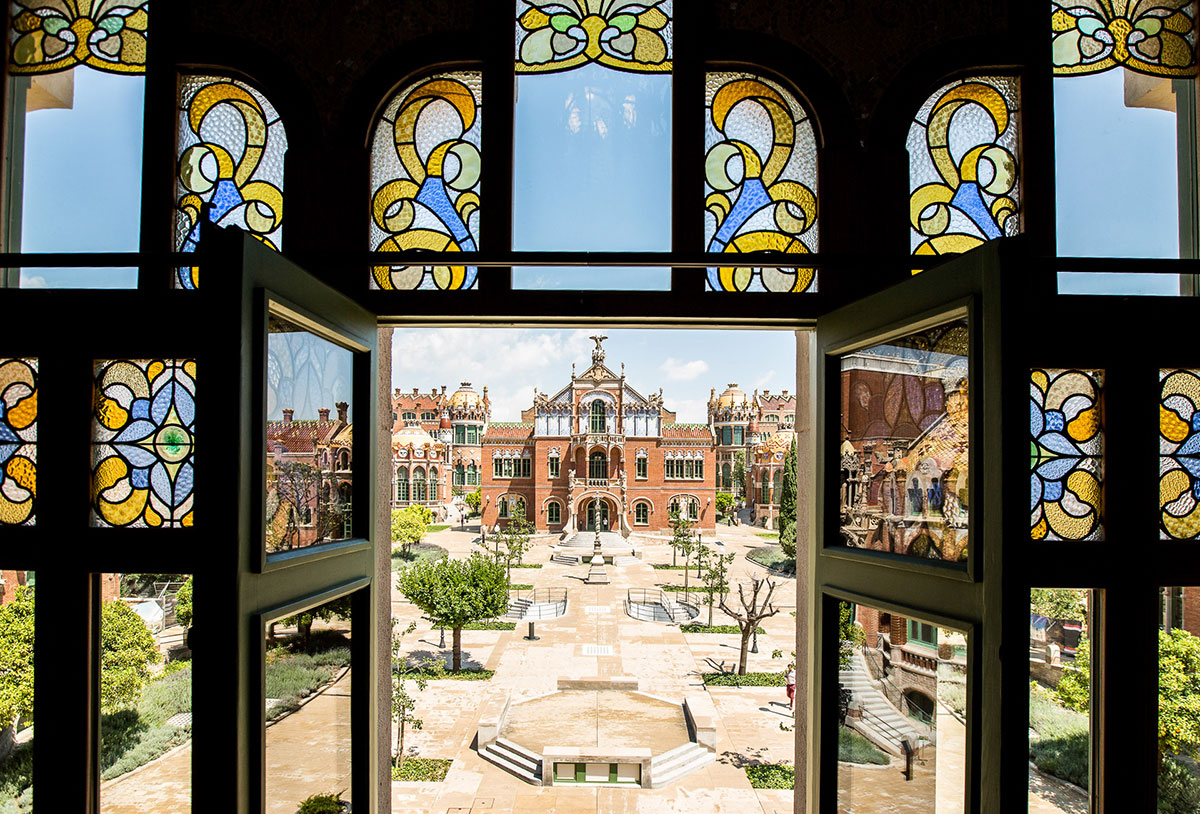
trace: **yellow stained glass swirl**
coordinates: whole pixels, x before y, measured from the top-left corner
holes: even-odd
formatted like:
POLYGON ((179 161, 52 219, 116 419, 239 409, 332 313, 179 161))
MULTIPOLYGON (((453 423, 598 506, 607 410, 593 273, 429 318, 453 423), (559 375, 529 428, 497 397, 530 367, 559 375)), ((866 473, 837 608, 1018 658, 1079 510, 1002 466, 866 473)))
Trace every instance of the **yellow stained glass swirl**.
POLYGON ((516 0, 516 73, 546 73, 567 71, 592 63, 616 70, 649 73, 668 73, 672 71, 672 0, 516 0))
POLYGON ((1165 539, 1200 539, 1200 371, 1192 370, 1167 369, 1160 371, 1161 392, 1160 401, 1160 538, 1165 539))
POLYGON ((36 496, 38 374, 38 361, 34 359, 0 359, 0 525, 31 525, 35 522, 34 503, 36 496))
POLYGON ((145 74, 149 0, 12 0, 11 14, 9 73, 26 75, 53 73, 81 65, 112 73, 145 74))
POLYGON ((1174 77, 1196 75, 1196 0, 1051 0, 1051 19, 1054 73, 1059 76, 1098 73, 1117 67, 1123 67, 1148 75, 1174 77))
POLYGON ((1100 398, 1103 384, 1103 370, 1036 369, 1031 371, 1030 385, 1031 461, 1031 539, 1036 540, 1098 540, 1103 538, 1102 510, 1103 482, 1103 424, 1100 398))

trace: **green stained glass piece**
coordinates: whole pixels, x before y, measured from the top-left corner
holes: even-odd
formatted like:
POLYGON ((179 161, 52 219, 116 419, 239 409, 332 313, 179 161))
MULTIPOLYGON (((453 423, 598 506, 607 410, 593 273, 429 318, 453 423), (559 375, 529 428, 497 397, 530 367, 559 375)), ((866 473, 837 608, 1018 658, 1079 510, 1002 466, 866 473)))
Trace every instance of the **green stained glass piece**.
POLYGON ((637 17, 633 15, 618 15, 611 20, 610 24, 614 27, 623 32, 630 32, 636 27, 637 21, 637 17))
POLYGON ((68 22, 62 18, 56 17, 49 17, 44 19, 42 26, 43 30, 48 34, 55 36, 63 30, 69 27, 68 22))
POLYGON ((1093 36, 1096 32, 1104 27, 1103 21, 1095 17, 1089 17, 1081 18, 1077 25, 1078 30, 1088 37, 1093 36))
POLYGON ((106 31, 110 34, 115 34, 124 28, 124 18, 117 15, 109 15, 98 22, 98 27, 106 31))
POLYGON ((571 15, 559 14, 551 17, 550 24, 553 29, 560 32, 565 32, 574 26, 578 24, 578 20, 571 15))

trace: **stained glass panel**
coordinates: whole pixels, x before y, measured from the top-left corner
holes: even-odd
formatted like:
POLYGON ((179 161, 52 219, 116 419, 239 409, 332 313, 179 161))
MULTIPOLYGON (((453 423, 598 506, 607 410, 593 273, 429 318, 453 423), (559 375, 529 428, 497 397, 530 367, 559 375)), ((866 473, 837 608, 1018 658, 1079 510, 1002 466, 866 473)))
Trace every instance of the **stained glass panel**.
POLYGON ((70 69, 79 64, 112 73, 145 73, 148 0, 12 0, 11 17, 9 74, 44 74, 70 69))
POLYGON ((93 434, 92 517, 94 526, 175 528, 193 525, 193 498, 196 364, 194 360, 147 359, 143 360, 103 360, 96 362, 93 434))
POLYGON ((1102 370, 1034 369, 1031 373, 1030 399, 1031 499, 1031 536, 1033 540, 1102 540, 1103 424, 1101 401, 1104 374, 1102 370))
POLYGON ((1142 73, 1159 76, 1195 76, 1197 67, 1195 54, 1197 3, 1193 0, 1051 0, 1054 74, 1073 75, 1095 73, 1122 66, 1142 73))
MULTIPOLYGON (((284 161, 288 145, 285 128, 276 110, 265 97, 249 85, 235 79, 206 75, 185 75, 180 78, 176 186, 175 242, 178 252, 194 252, 199 239, 201 210, 206 205, 211 207, 209 219, 220 226, 238 226, 277 251, 282 247, 284 161)), ((198 284, 198 267, 179 268, 176 287, 194 290, 198 284)))
POLYGON ((516 69, 518 73, 544 73, 566 71, 591 63, 622 71, 668 73, 672 71, 672 0, 516 0, 516 69))
POLYGON ((847 354, 841 360, 841 416, 842 436, 838 466, 841 471, 841 533, 843 545, 927 559, 966 563, 970 507, 969 475, 968 320, 958 319, 847 354))
POLYGON ((1195 539, 1200 537, 1200 370, 1165 369, 1160 371, 1161 390, 1160 413, 1160 502, 1161 514, 1160 537, 1164 539, 1195 539))
POLYGON ((1021 230, 1019 167, 1019 84, 1015 77, 983 76, 954 81, 935 92, 919 110, 909 131, 911 247, 915 255, 936 255, 965 252, 995 238, 1017 235, 1021 230))
POLYGON ((36 496, 38 365, 37 359, 11 359, 0 359, 0 525, 31 525, 35 524, 34 501, 36 496))
MULTIPOLYGON (((706 74, 705 180, 705 243, 707 252, 737 254, 771 251, 804 255, 817 250, 817 153, 815 133, 807 112, 794 96, 776 82, 747 73, 720 72, 706 74)), ((767 268, 748 266, 728 266, 708 269, 708 290, 722 291, 813 292, 817 288, 814 268, 767 268)))
MULTIPOLYGON (((373 251, 424 250, 438 252, 471 252, 478 251, 481 155, 481 73, 457 72, 432 76, 402 89, 391 99, 375 129, 371 154, 372 218, 370 244, 373 251)), ((372 286, 388 290, 438 289, 445 290, 473 289, 478 269, 464 265, 447 266, 374 266, 372 286)))

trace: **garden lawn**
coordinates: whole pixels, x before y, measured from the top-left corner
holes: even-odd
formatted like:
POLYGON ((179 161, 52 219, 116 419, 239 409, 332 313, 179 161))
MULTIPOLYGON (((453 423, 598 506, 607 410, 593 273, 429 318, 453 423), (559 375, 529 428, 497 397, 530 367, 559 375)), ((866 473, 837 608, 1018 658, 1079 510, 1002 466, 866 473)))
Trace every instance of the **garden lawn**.
MULTIPOLYGON (((702 624, 689 624, 680 626, 680 631, 684 633, 727 634, 740 634, 740 628, 735 625, 715 625, 711 626, 702 624)), ((756 632, 760 635, 765 635, 766 631, 761 627, 757 627, 756 632)))
POLYGON ((192 688, 190 663, 180 668, 172 668, 153 680, 143 689, 141 697, 135 706, 104 714, 101 719, 101 744, 100 759, 102 780, 109 780, 125 774, 151 761, 190 738, 191 724, 176 726, 167 723, 168 719, 178 714, 191 712, 192 688))
POLYGON ((745 771, 752 787, 758 789, 783 789, 790 790, 794 788, 794 767, 784 764, 767 764, 765 765, 749 766, 745 767, 745 771))
POLYGON ((885 753, 874 746, 869 740, 850 728, 843 726, 838 729, 838 760, 842 762, 873 765, 886 765, 890 763, 890 757, 885 753))
POLYGON ((742 687, 759 686, 782 687, 786 686, 786 673, 763 673, 749 672, 744 675, 723 672, 721 673, 706 673, 701 676, 706 686, 737 686, 742 687))
POLYGON ((443 531, 451 527, 449 526, 451 525, 446 524, 442 525, 428 525, 426 528, 426 533, 435 533, 443 531))
POLYGON ((277 703, 265 712, 268 721, 299 708, 302 700, 315 692, 335 677, 342 668, 350 665, 350 651, 348 639, 340 635, 313 636, 313 645, 307 652, 300 649, 300 642, 295 639, 267 650, 265 680, 267 698, 280 699, 277 703))
POLYGON ((795 575, 795 559, 785 555, 781 548, 773 547, 761 547, 749 551, 746 555, 747 559, 774 571, 789 575, 795 575))
POLYGON ((398 549, 392 552, 392 569, 396 570, 410 564, 420 561, 441 559, 449 555, 447 550, 443 547, 427 543, 417 543, 410 546, 406 553, 398 549))
POLYGON ((1088 785, 1089 755, 1089 732, 1087 715, 1061 707, 1047 691, 1035 685, 1030 692, 1030 727, 1039 737, 1035 739, 1031 736, 1029 743, 1030 759, 1040 771, 1075 784, 1086 789, 1088 785))
POLYGON ((452 763, 450 759, 431 759, 415 757, 410 757, 405 759, 400 767, 392 766, 392 781, 410 781, 443 782, 452 763))

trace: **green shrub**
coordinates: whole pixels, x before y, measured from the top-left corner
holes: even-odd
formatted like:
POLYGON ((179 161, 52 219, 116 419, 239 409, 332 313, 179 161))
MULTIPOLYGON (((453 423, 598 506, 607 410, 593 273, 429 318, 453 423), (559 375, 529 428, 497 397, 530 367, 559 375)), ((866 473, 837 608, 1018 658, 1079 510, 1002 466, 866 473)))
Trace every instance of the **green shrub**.
POLYGON ((339 669, 350 664, 350 652, 348 648, 338 648, 317 653, 290 653, 284 648, 277 648, 268 652, 266 668, 266 697, 279 699, 279 703, 267 710, 266 715, 268 719, 273 719, 298 708, 302 699, 310 695, 332 679, 339 669))
POLYGON ((193 615, 193 579, 190 575, 176 594, 175 616, 178 624, 185 627, 192 627, 193 615))
MULTIPOLYGON (((6 760, 0 763, 0 799, 20 801, 27 796, 32 799, 32 784, 33 752, 32 743, 27 743, 16 747, 6 760)), ((28 803, 22 808, 13 808, 12 811, 28 811, 30 807, 28 803)))
POLYGON ((443 782, 452 763, 450 759, 430 759, 413 757, 405 759, 400 767, 393 766, 391 771, 392 781, 406 781, 443 782))
POLYGON ((441 674, 430 673, 428 675, 429 680, 450 680, 473 681, 483 681, 490 680, 494 675, 496 671, 479 668, 463 668, 457 673, 447 671, 441 674))
POLYGON ((157 758, 171 749, 187 741, 190 737, 190 727, 180 728, 164 724, 154 726, 140 716, 135 709, 123 709, 101 717, 101 762, 102 780, 109 780, 127 773, 157 758))
POLYGON ((1029 749, 1032 762, 1040 771, 1075 784, 1084 788, 1088 788, 1089 758, 1089 735, 1086 731, 1061 737, 1043 737, 1030 741, 1029 749))
POLYGON ((490 620, 481 620, 466 624, 461 628, 464 630, 481 630, 504 631, 514 631, 516 626, 514 622, 510 622, 490 620))
POLYGON ((780 523, 780 528, 779 539, 781 552, 789 559, 794 561, 796 554, 796 533, 794 522, 783 518, 780 523))
POLYGON ((793 576, 796 567, 794 553, 790 556, 781 548, 767 547, 753 549, 746 554, 747 559, 769 569, 793 576))
MULTIPOLYGON (((729 634, 740 634, 740 628, 735 625, 715 625, 711 626, 700 624, 689 624, 680 626, 681 632, 688 633, 729 634)), ((766 631, 761 627, 757 627, 756 632, 760 635, 765 635, 766 631)))
POLYGON ((150 680, 149 666, 161 660, 154 638, 142 619, 124 602, 116 600, 103 605, 101 612, 101 709, 111 710, 135 704, 142 689, 150 680))
POLYGON ((1081 636, 1078 642, 1074 664, 1063 668, 1062 673, 1055 691, 1061 704, 1068 709, 1086 713, 1090 705, 1090 646, 1086 636, 1081 636))
POLYGON ((795 784, 794 767, 783 764, 768 764, 755 766, 748 766, 744 769, 752 787, 758 789, 784 789, 789 790, 793 789, 795 784))
POLYGON ((684 570, 690 568, 692 566, 665 564, 652 564, 652 568, 656 570, 684 570))
POLYGON ((34 637, 35 591, 31 587, 17 586, 14 600, 0 607, 0 720, 6 725, 20 718, 31 722, 34 712, 34 637))
POLYGON ((1158 814, 1193 814, 1200 809, 1200 779, 1185 765, 1170 757, 1164 757, 1158 776, 1158 799, 1157 810, 1158 814))
MULTIPOLYGON (((720 592, 703 585, 691 585, 687 590, 688 593, 718 593, 720 592)), ((684 585, 662 585, 661 590, 665 592, 670 592, 681 593, 685 591, 684 585)))
POLYGON ((843 726, 839 728, 838 741, 838 760, 842 762, 876 765, 886 765, 890 763, 889 756, 874 746, 869 740, 853 730, 843 726))
POLYGON ((721 673, 706 673, 702 675, 704 684, 708 686, 761 686, 782 687, 786 686, 786 673, 755 673, 749 672, 744 675, 723 672, 721 673))
POLYGON ((539 563, 513 563, 508 566, 514 569, 520 568, 529 569, 538 569, 543 568, 543 564, 539 563))
POLYGON ((427 560, 439 560, 448 557, 448 551, 443 547, 428 543, 416 543, 409 546, 407 550, 398 549, 392 552, 392 569, 396 570, 410 563, 427 560))
POLYGON ((192 693, 191 670, 189 662, 181 662, 184 666, 154 679, 145 689, 137 705, 137 711, 142 718, 153 725, 160 725, 176 714, 190 712, 192 708, 192 693))
POLYGON ((510 591, 511 590, 533 590, 533 584, 515 583, 510 583, 508 587, 510 591))
POLYGON ((342 797, 344 790, 336 793, 313 794, 301 802, 297 810, 297 814, 342 814, 344 807, 342 797))

